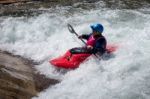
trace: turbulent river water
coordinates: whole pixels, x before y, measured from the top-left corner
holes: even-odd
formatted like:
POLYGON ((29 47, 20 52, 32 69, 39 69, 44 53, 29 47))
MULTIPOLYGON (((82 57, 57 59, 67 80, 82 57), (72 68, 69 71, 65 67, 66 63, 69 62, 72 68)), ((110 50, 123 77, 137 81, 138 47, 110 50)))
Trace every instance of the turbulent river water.
POLYGON ((31 17, 0 17, 0 49, 8 51, 14 54, 22 56, 33 60, 37 62, 41 62, 41 64, 35 66, 37 70, 41 73, 46 75, 47 77, 54 78, 61 80, 61 83, 49 88, 38 94, 38 96, 32 99, 149 99, 150 97, 150 43, 150 8, 143 8, 131 10, 127 9, 119 9, 99 8, 88 10, 78 9, 74 9, 71 7, 60 7, 53 9, 48 9, 51 13, 44 13, 40 15, 31 17), (82 42, 69 32, 67 28, 67 22, 73 25, 76 31, 80 34, 87 33, 91 33, 90 24, 95 23, 102 23, 105 29, 103 35, 107 38, 108 44, 115 44, 119 46, 118 50, 110 57, 104 57, 100 62, 93 56, 90 57, 89 60, 80 65, 80 67, 74 70, 70 70, 64 74, 57 72, 53 66, 49 64, 49 60, 55 57, 62 55, 67 50, 74 47, 83 46, 82 42))

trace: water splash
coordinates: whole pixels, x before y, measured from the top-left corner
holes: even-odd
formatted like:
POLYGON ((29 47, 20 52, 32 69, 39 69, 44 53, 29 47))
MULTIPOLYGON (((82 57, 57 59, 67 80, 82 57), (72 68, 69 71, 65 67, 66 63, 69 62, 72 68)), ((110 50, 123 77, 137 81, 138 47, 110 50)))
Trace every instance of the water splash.
POLYGON ((0 44, 0 48, 25 57, 30 58, 36 61, 44 60, 43 64, 36 66, 39 71, 49 77, 56 77, 61 78, 62 82, 40 93, 37 97, 32 98, 35 99, 86 99, 149 99, 150 95, 150 84, 148 83, 150 80, 150 68, 149 70, 150 48, 149 44, 150 42, 150 37, 149 32, 150 28, 150 15, 139 11, 131 10, 119 10, 102 9, 98 10, 86 11, 78 13, 71 16, 65 16, 65 10, 64 15, 56 14, 43 14, 39 16, 27 19, 23 17, 19 19, 17 18, 12 18, 4 19, 0 24, 1 35, 0 44), (82 43, 67 30, 66 24, 71 23, 79 34, 86 33, 90 33, 91 31, 88 25, 95 22, 99 22, 103 24, 105 28, 104 34, 108 40, 108 43, 112 43, 119 44, 119 49, 114 53, 114 57, 106 60, 101 60, 99 63, 92 55, 88 61, 80 65, 80 68, 70 71, 63 75, 53 73, 54 69, 48 62, 49 59, 56 57, 63 54, 67 49, 78 46, 82 46, 82 43))

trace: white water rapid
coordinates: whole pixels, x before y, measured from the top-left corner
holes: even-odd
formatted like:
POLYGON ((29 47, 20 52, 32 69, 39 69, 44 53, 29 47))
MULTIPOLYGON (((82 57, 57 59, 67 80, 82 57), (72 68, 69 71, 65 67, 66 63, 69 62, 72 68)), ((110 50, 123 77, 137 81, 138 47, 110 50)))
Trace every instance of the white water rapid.
POLYGON ((61 14, 57 12, 53 13, 46 13, 36 16, 28 18, 24 17, 0 17, 0 49, 8 51, 13 53, 33 60, 39 62, 43 63, 35 66, 38 71, 43 74, 50 78, 55 78, 61 80, 60 83, 48 88, 42 92, 38 94, 38 96, 32 99, 150 99, 150 14, 146 13, 150 11, 149 9, 129 10, 124 10, 98 9, 87 11, 78 11, 69 15, 68 8, 60 8, 61 14), (69 33, 66 25, 69 23, 73 25, 75 29, 79 34, 92 32, 89 25, 96 22, 97 24, 98 22, 103 24, 105 29, 103 35, 107 38, 108 44, 117 44, 119 47, 117 51, 113 53, 113 57, 99 61, 96 60, 94 56, 91 56, 89 60, 80 65, 80 67, 74 70, 68 71, 67 73, 63 74, 56 72, 52 65, 49 64, 49 60, 64 54, 68 49, 75 47, 82 46, 82 42, 76 38, 73 34, 69 33))

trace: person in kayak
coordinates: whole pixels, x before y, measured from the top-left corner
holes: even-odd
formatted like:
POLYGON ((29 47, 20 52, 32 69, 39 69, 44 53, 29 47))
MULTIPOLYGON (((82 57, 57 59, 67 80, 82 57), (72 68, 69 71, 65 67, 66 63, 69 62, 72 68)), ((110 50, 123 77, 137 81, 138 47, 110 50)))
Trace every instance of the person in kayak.
POLYGON ((87 40, 86 45, 85 47, 79 48, 74 48, 69 51, 73 54, 85 53, 96 54, 97 54, 101 55, 105 53, 106 49, 107 42, 105 38, 102 34, 104 29, 102 24, 97 23, 99 24, 94 24, 90 26, 92 30, 92 33, 88 34, 83 34, 78 37, 80 39, 85 39, 87 40))

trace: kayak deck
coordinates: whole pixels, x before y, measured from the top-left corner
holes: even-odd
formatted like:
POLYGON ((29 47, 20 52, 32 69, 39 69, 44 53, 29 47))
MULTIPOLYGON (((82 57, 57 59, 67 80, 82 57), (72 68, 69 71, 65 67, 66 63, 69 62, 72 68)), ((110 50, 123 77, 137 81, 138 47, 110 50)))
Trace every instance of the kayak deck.
MULTIPOLYGON (((53 59, 49 61, 51 65, 52 64, 54 66, 59 68, 72 69, 79 67, 80 64, 90 56, 93 54, 82 53, 80 54, 71 54, 69 49, 64 55, 57 58, 53 59)), ((107 51, 106 52, 110 54, 114 52, 115 50, 116 52, 117 46, 113 45, 108 45, 107 47, 107 51)))

